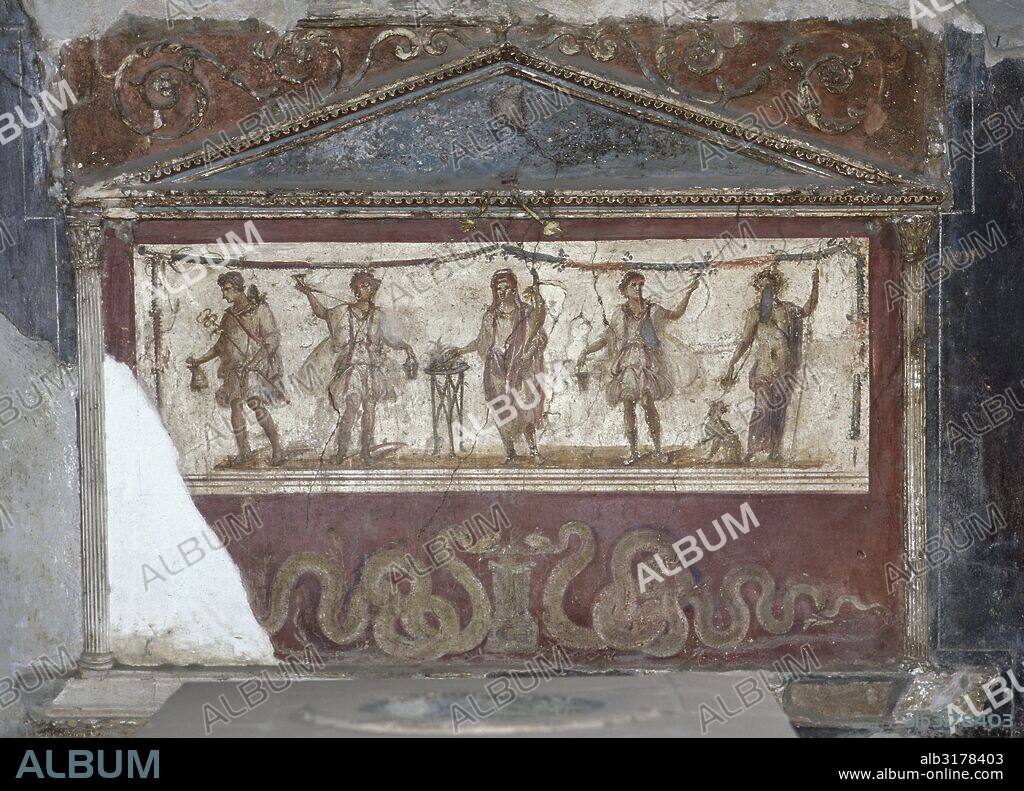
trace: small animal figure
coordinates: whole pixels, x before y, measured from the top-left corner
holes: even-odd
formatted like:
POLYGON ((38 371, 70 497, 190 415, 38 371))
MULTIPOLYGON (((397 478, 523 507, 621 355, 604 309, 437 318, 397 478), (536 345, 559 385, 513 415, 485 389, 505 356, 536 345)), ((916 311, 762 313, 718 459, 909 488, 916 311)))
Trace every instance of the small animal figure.
POLYGON ((720 400, 715 400, 710 403, 709 411, 703 425, 704 437, 699 444, 704 445, 710 443, 710 447, 705 455, 705 462, 713 462, 720 461, 730 465, 740 465, 742 458, 742 449, 739 437, 725 418, 725 414, 728 410, 727 404, 720 400))

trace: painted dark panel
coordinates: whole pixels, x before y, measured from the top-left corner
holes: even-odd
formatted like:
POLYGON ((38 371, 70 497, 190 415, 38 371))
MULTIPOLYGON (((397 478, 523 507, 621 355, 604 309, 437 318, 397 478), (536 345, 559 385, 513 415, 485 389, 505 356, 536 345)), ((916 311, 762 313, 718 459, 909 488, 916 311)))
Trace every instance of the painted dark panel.
POLYGON ((1010 59, 986 70, 983 40, 955 32, 949 36, 949 138, 957 205, 942 221, 942 254, 952 256, 975 234, 993 240, 994 252, 984 251, 970 263, 947 267, 949 273, 929 294, 930 358, 929 463, 929 530, 934 542, 951 535, 962 546, 963 521, 974 515, 988 521, 995 506, 1006 524, 988 536, 982 528, 968 548, 953 552, 932 573, 933 643, 938 659, 950 662, 993 662, 1004 668, 1024 648, 1024 587, 1021 570, 1024 565, 1024 474, 1020 462, 1024 441, 1024 421, 1013 399, 1024 408, 1024 343, 1020 333, 1024 286, 1021 274, 1021 220, 1024 204, 1024 63, 1010 59), (990 235, 995 221, 1005 242, 990 235))
MULTIPOLYGON (((50 192, 48 139, 54 132, 49 123, 43 123, 0 146, 0 171, 5 178, 0 194, 0 222, 4 223, 0 243, 0 274, 5 286, 0 292, 0 310, 27 336, 44 339, 57 347, 61 358, 66 361, 75 358, 75 329, 72 274, 68 256, 63 215, 50 192)), ((0 113, 14 112, 20 106, 30 122, 38 116, 30 100, 47 87, 37 61, 35 46, 26 17, 15 0, 1 0, 0 8, 0 113)))

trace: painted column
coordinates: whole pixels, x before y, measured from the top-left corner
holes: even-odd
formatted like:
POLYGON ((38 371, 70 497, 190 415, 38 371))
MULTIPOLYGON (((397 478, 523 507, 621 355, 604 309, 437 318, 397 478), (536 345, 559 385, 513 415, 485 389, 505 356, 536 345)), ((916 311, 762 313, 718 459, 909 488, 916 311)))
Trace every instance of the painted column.
MULTIPOLYGON (((901 246, 903 299, 901 303, 903 312, 904 434, 904 553, 909 566, 914 569, 926 569, 925 544, 927 536, 926 483, 926 381, 925 264, 936 219, 930 215, 915 215, 904 218, 896 224, 901 246)), ((929 654, 929 639, 928 574, 914 574, 904 587, 906 622, 904 641, 904 655, 911 660, 926 661, 929 654)))
POLYGON ((105 672, 114 665, 109 640, 109 586, 107 552, 107 509, 103 363, 105 354, 102 309, 102 222, 93 219, 69 221, 68 230, 76 282, 78 345, 78 378, 79 386, 77 418, 79 448, 84 649, 78 665, 82 675, 105 672))

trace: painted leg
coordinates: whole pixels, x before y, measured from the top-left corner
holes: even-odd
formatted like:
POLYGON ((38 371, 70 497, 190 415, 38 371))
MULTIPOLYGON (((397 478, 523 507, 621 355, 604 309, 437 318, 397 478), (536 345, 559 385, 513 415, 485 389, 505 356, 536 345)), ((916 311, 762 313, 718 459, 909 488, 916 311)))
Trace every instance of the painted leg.
POLYGON ((510 425, 498 427, 499 433, 505 448, 506 454, 505 464, 511 464, 517 459, 517 455, 515 447, 515 433, 510 425))
POLYGON ((782 465, 782 449, 786 425, 786 419, 788 408, 788 402, 774 409, 770 414, 771 428, 769 462, 774 465, 782 465))
POLYGON ((230 422, 238 451, 238 455, 225 461, 225 466, 232 466, 245 463, 251 458, 252 452, 249 444, 243 406, 243 401, 239 399, 231 401, 230 412, 230 422))
POLYGON ((348 457, 349 448, 352 430, 359 407, 359 403, 357 399, 353 398, 345 399, 345 408, 340 415, 337 430, 337 440, 336 461, 340 463, 348 457))
POLYGON ((636 422, 635 401, 627 400, 623 402, 624 406, 624 418, 625 434, 629 444, 630 456, 623 462, 628 465, 634 464, 639 460, 637 426, 636 422))
POLYGON ((645 419, 655 450, 655 455, 658 461, 663 464, 668 463, 668 457, 662 452, 662 434, 659 414, 653 397, 649 394, 644 396, 643 406, 645 419))
POLYGON ((528 445, 530 456, 535 464, 539 465, 543 465, 543 459, 539 452, 536 434, 536 428, 534 424, 530 423, 525 426, 524 430, 524 434, 528 445))
POLYGON ((370 454, 373 443, 373 437, 375 425, 375 403, 366 399, 361 406, 360 458, 363 463, 367 465, 372 464, 372 459, 370 454))
POLYGON ((251 398, 247 403, 252 410, 258 422, 271 444, 272 454, 270 464, 275 467, 284 464, 286 458, 281 445, 278 430, 275 422, 269 411, 260 398, 251 398))

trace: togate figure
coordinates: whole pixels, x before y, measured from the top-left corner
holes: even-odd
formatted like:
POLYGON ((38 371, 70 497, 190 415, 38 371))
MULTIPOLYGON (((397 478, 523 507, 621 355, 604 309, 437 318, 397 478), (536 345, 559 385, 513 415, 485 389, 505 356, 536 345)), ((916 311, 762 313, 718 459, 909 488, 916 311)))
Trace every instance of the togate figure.
POLYGON ((478 336, 472 342, 456 350, 459 355, 476 351, 484 360, 483 387, 488 406, 493 414, 496 404, 502 404, 495 415, 506 454, 506 463, 513 463, 517 457, 515 442, 520 436, 525 438, 531 459, 538 464, 543 463, 537 444, 537 430, 544 416, 545 394, 543 378, 545 367, 544 353, 549 338, 544 327, 544 314, 536 282, 526 296, 533 297, 533 304, 523 300, 519 290, 517 277, 509 268, 494 272, 491 281, 492 302, 484 312, 478 336))

